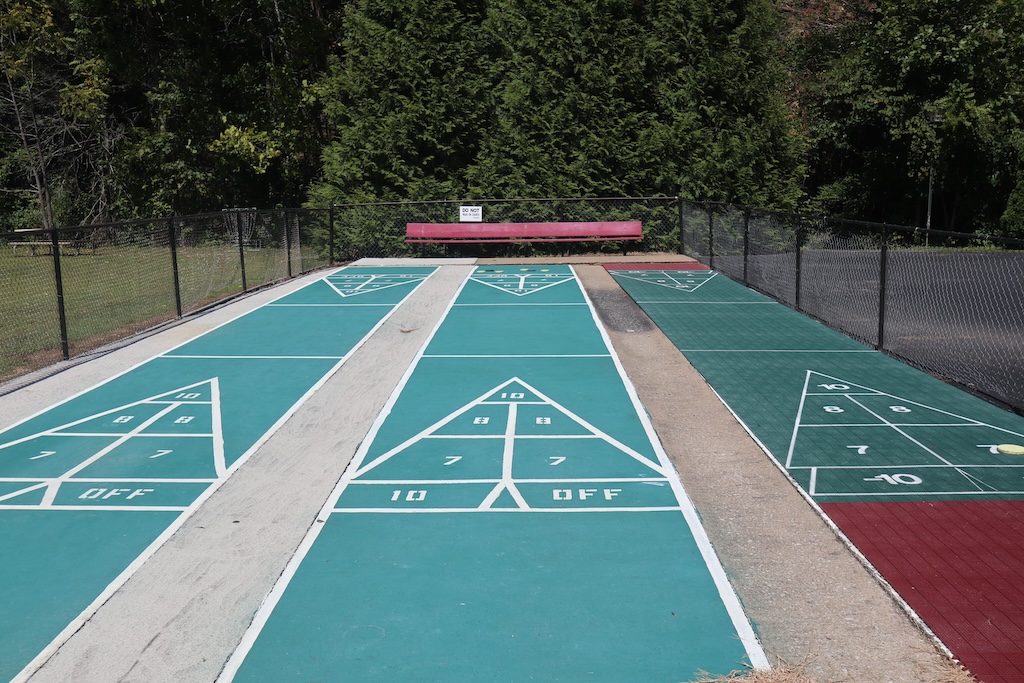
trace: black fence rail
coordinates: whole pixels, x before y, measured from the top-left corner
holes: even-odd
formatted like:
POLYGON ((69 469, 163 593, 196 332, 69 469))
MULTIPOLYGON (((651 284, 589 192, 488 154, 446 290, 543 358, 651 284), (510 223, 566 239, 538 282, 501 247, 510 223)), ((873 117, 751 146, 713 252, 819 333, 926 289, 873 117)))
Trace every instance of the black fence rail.
POLYGON ((1024 240, 765 211, 741 206, 714 204, 688 204, 682 214, 687 253, 722 273, 822 321, 829 326, 925 370, 1024 413, 1024 240))
POLYGON ((330 212, 325 209, 272 210, 234 209, 216 213, 54 229, 0 233, 0 382, 66 360, 152 328, 238 294, 330 264, 330 212))

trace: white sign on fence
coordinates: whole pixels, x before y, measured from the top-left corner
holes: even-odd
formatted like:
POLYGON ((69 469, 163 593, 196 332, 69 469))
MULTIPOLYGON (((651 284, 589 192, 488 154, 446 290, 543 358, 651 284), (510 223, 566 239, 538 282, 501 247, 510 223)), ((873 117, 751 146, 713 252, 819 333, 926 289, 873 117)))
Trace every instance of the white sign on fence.
POLYGON ((482 222, 482 206, 460 206, 460 222, 482 222))

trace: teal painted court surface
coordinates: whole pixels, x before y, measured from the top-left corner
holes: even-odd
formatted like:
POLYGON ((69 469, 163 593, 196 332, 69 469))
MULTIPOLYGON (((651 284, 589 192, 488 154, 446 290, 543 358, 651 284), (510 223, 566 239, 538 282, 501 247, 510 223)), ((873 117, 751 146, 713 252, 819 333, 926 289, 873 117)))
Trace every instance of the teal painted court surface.
POLYGON ((0 577, 0 680, 9 680, 61 642, 101 599, 126 580, 136 562, 151 553, 209 493, 222 483, 322 380, 332 374, 349 355, 435 268, 345 268, 132 369, 107 382, 0 432, 0 577))
POLYGON ((693 681, 701 671, 721 673, 767 662, 681 487, 570 268, 493 266, 476 268, 398 388, 222 675, 220 681, 343 680, 376 681, 693 681))
POLYGON ((1024 419, 997 407, 882 354, 712 271, 642 271, 614 270, 610 273, 668 336, 763 445, 803 489, 819 503, 900 500, 985 500, 1024 499, 1024 458, 999 452, 998 444, 1024 444, 1024 419))

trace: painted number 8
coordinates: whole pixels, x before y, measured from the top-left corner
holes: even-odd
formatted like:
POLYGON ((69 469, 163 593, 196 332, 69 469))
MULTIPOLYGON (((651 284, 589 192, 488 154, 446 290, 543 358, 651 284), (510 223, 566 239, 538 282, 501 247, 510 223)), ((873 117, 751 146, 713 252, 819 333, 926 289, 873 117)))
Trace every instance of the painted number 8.
POLYGON ((842 413, 845 411, 841 407, 837 406, 833 406, 824 406, 824 411, 830 413, 842 413))
POLYGON ((892 412, 899 413, 908 413, 913 412, 908 407, 898 405, 888 406, 892 412))

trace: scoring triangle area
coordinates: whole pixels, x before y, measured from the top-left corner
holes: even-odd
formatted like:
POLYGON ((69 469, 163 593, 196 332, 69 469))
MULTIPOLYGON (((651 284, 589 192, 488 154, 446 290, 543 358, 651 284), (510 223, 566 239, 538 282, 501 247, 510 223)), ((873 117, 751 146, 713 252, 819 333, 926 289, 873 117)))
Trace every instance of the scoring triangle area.
POLYGON ((1024 435, 964 415, 808 369, 785 464, 812 496, 839 496, 974 495, 1018 494, 1024 490, 1020 483, 1023 465, 1018 458, 1000 453, 997 443, 1018 440, 1024 443, 1024 435))
MULTIPOLYGON (((565 501, 565 487, 592 486, 596 482, 616 482, 613 493, 606 498, 614 505, 628 506, 631 496, 621 494, 626 488, 644 500, 652 488, 625 486, 629 483, 666 480, 666 473, 656 461, 621 442, 519 378, 513 377, 449 414, 401 444, 359 466, 351 476, 352 484, 381 484, 375 505, 369 503, 374 497, 367 487, 358 486, 359 507, 436 507, 438 486, 465 488, 462 506, 484 511, 495 509, 531 509, 550 507, 550 500, 565 501), (415 488, 413 495, 390 487, 396 482, 415 488)), ((338 502, 342 508, 354 504, 347 489, 338 502)), ((449 492, 443 499, 454 499, 449 492)))
POLYGON ((473 273, 470 280, 514 296, 523 297, 575 279, 574 275, 570 272, 545 272, 532 269, 488 269, 482 268, 473 273))
MULTIPOLYGON (((202 488, 225 473, 224 444, 221 425, 219 384, 217 377, 109 409, 21 438, 0 444, 0 502, 11 506, 33 499, 22 494, 46 491, 33 505, 50 508, 56 504, 62 486, 95 480, 158 482, 165 479, 171 487, 195 483, 202 488)), ((133 500, 132 505, 145 505, 145 501, 133 500)), ((191 490, 183 497, 195 497, 191 490)))
POLYGON ((428 275, 419 273, 403 274, 368 274, 350 273, 346 271, 329 276, 325 280, 334 291, 343 298, 349 298, 394 287, 418 283, 425 279, 428 275))

